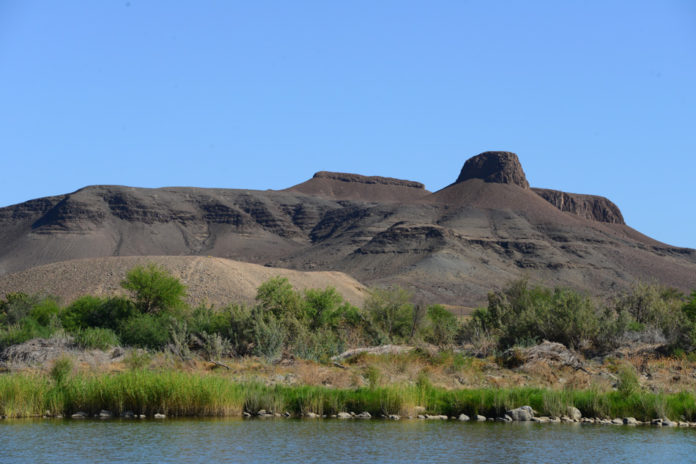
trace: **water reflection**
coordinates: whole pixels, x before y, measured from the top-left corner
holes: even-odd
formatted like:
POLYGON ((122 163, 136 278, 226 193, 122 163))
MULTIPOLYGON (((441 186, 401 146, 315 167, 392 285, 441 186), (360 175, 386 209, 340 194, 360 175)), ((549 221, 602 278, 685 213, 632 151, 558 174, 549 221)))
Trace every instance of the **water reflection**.
POLYGON ((659 429, 648 427, 636 427, 554 424, 515 424, 408 421, 268 420, 211 419, 205 420, 124 421, 17 420, 0 422, 0 463, 35 463, 108 463, 240 462, 249 463, 288 462, 316 463, 323 462, 345 463, 350 462, 394 463, 411 462, 457 463, 466 462, 651 462, 656 461, 689 462, 696 451, 696 429, 659 429))

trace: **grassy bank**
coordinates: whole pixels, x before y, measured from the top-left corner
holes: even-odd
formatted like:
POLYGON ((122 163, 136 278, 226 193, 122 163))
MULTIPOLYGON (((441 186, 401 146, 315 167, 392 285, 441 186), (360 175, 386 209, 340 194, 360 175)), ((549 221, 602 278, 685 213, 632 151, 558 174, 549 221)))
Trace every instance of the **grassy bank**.
POLYGON ((479 414, 489 417, 501 416, 508 409, 529 404, 542 415, 561 416, 569 406, 576 406, 584 416, 613 418, 631 416, 643 421, 661 417, 696 421, 696 397, 693 393, 659 394, 639 391, 630 393, 539 389, 535 388, 450 390, 433 387, 426 380, 415 385, 391 386, 375 388, 341 389, 312 386, 268 386, 263 384, 233 382, 223 374, 202 374, 177 371, 136 371, 97 375, 79 374, 65 378, 40 374, 0 374, 0 415, 13 418, 60 414, 67 415, 80 411, 93 414, 105 409, 117 415, 127 411, 150 416, 160 412, 171 416, 239 416, 245 411, 254 413, 261 409, 282 413, 287 412, 297 416, 310 412, 329 415, 344 411, 368 412, 377 417, 383 414, 415 415, 423 407, 426 413, 453 416, 463 413, 470 415, 479 414))

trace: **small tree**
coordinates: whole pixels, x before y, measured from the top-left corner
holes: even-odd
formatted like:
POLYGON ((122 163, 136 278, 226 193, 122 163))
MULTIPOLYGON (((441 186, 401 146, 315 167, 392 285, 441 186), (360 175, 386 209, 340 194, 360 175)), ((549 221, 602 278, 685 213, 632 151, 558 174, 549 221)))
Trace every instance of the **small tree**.
POLYGON ((459 324, 455 316, 442 305, 432 305, 427 308, 427 314, 430 324, 430 334, 429 338, 431 342, 439 346, 444 346, 453 343, 456 334, 459 328, 459 324))
POLYGON ((385 289, 379 288, 371 289, 369 294, 364 303, 366 312, 369 315, 376 327, 383 331, 390 341, 409 339, 414 318, 413 315, 414 308, 411 303, 412 295, 406 290, 399 287, 385 289))
POLYGON ((121 282, 121 286, 131 292, 135 303, 142 312, 147 313, 153 313, 182 305, 186 294, 186 288, 180 281, 163 268, 150 263, 147 267, 138 266, 130 270, 127 274, 125 279, 121 282))

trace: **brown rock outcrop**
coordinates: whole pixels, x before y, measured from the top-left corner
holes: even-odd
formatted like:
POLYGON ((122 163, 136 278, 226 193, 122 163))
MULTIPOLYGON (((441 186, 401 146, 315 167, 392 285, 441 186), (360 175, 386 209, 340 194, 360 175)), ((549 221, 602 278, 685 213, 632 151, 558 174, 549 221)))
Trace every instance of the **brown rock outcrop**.
POLYGON ((522 167, 516 154, 511 152, 490 151, 482 153, 467 160, 464 165, 455 183, 459 183, 471 179, 481 179, 487 182, 509 184, 514 184, 526 189, 529 185, 522 167))
POLYGON ((604 197, 591 195, 575 194, 550 189, 532 188, 533 191, 562 211, 571 213, 593 221, 615 224, 625 224, 624 219, 618 207, 608 199, 604 197))
POLYGON ((343 182, 347 182, 369 184, 374 184, 389 185, 421 189, 425 188, 424 184, 415 181, 405 180, 387 177, 375 176, 366 176, 357 174, 323 171, 321 171, 314 174, 313 178, 322 179, 329 179, 343 182))

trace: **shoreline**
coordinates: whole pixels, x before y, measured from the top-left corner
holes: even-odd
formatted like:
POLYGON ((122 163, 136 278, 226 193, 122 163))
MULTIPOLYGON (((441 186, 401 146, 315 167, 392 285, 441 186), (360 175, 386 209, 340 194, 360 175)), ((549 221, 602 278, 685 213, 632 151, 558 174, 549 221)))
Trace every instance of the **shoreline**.
POLYGON ((647 425, 696 427, 696 397, 693 392, 666 393, 577 390, 557 390, 527 387, 508 388, 448 389, 433 386, 425 380, 415 385, 395 385, 344 389, 305 385, 289 386, 235 381, 228 376, 216 373, 190 373, 172 370, 136 370, 116 373, 80 374, 58 379, 39 373, 0 373, 0 415, 4 418, 36 418, 107 419, 160 419, 181 417, 198 418, 212 417, 337 419, 342 420, 436 420, 598 424, 615 425, 647 425))

